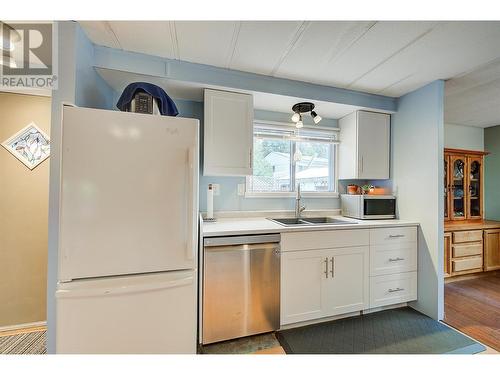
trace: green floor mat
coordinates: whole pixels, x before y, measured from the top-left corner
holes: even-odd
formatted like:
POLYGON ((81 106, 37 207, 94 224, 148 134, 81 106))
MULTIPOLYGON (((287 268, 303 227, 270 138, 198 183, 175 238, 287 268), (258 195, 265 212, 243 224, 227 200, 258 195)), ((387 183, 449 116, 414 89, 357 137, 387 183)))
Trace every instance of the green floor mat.
POLYGON ((403 307, 344 319, 279 331, 276 335, 287 354, 472 354, 480 352, 486 349, 484 346, 451 328, 420 313, 408 307, 403 307))

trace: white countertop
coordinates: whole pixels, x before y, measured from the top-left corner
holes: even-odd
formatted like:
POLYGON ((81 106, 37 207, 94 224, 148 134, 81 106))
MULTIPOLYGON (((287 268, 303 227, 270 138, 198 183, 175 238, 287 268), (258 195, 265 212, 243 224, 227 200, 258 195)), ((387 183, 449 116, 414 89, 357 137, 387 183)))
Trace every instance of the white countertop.
POLYGON ((385 227, 408 226, 419 226, 418 222, 412 221, 391 219, 393 220, 359 220, 338 216, 329 216, 342 220, 351 222, 348 224, 324 225, 296 226, 284 226, 263 217, 233 218, 220 218, 215 222, 203 222, 202 231, 202 236, 207 237, 224 236, 271 233, 298 232, 321 230, 358 229, 385 227))

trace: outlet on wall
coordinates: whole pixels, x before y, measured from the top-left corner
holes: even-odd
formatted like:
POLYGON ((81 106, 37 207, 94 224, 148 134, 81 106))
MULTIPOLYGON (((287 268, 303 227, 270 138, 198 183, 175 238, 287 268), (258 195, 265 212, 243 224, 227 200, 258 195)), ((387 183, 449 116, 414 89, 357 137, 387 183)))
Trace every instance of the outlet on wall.
POLYGON ((214 196, 219 196, 220 194, 220 184, 211 184, 212 186, 214 196))

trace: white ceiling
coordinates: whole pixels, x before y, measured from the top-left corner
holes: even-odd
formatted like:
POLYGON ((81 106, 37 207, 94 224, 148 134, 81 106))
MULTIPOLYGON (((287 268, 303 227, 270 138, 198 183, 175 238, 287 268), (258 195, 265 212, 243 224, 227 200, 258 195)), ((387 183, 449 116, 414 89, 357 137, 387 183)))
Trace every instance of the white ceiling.
POLYGON ((452 79, 446 82, 445 97, 445 122, 448 123, 470 126, 485 127, 500 125, 500 58, 473 71, 458 77, 452 79))
POLYGON ((437 79, 451 80, 446 84, 445 122, 483 127, 500 124, 500 58, 500 21, 247 21, 82 21, 81 25, 95 44, 170 58, 244 71, 396 97, 403 95, 437 79))
MULTIPOLYGON (((172 80, 139 74, 132 74, 128 72, 99 68, 95 68, 101 76, 116 92, 120 93, 130 83, 139 81, 153 83, 163 88, 172 98, 199 101, 203 101, 203 88, 224 89, 224 87, 206 85, 202 86, 198 84, 172 80)), ((253 94, 254 106, 255 109, 286 113, 292 114, 292 107, 295 103, 309 100, 305 98, 292 97, 253 91, 235 90, 241 92, 253 94)), ((363 108, 361 107, 329 102, 318 101, 314 101, 316 112, 324 118, 336 119, 341 118, 354 111, 363 108)))

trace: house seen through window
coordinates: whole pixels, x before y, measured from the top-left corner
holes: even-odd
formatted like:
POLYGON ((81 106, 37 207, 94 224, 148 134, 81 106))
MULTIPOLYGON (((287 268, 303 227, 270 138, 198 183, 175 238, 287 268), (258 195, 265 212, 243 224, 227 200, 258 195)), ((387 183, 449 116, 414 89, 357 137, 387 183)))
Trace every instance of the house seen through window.
POLYGON ((303 128, 299 130, 286 126, 268 126, 257 123, 254 127, 253 174, 247 178, 247 193, 288 193, 296 191, 296 185, 300 183, 302 192, 332 193, 336 192, 335 164, 336 146, 336 131, 303 128))

